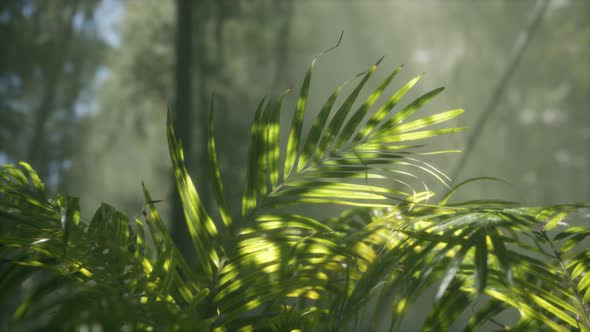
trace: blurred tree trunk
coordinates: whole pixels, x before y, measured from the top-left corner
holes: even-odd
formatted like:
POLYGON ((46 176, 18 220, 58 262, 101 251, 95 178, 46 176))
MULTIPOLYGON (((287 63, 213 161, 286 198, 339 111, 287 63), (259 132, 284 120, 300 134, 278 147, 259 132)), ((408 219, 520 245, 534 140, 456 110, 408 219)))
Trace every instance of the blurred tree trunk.
MULTIPOLYGON (((177 136, 181 142, 185 152, 185 158, 189 171, 192 167, 191 149, 192 137, 192 100, 191 96, 192 84, 192 29, 193 7, 196 2, 192 0, 176 0, 176 30, 175 53, 176 62, 175 69, 175 97, 173 111, 173 119, 175 131, 177 136)), ((173 178, 172 187, 172 221, 171 230, 172 236, 181 251, 186 254, 190 253, 190 239, 184 217, 183 209, 179 194, 176 189, 176 180, 173 178)))
POLYGON ((44 86, 39 105, 34 115, 31 136, 27 147, 25 159, 39 172, 42 178, 48 177, 48 170, 49 158, 47 149, 48 145, 46 131, 46 124, 54 110, 55 106, 56 95, 58 91, 59 84, 63 71, 73 33, 72 18, 76 11, 75 3, 71 10, 71 15, 66 15, 66 18, 56 17, 62 20, 62 32, 61 36, 53 36, 54 40, 51 46, 51 51, 43 67, 44 86))
POLYGON ((211 208, 208 161, 208 151, 207 146, 209 129, 208 128, 208 122, 209 118, 208 113, 209 108, 211 83, 216 79, 224 60, 223 27, 225 18, 224 5, 222 1, 216 2, 202 3, 201 11, 193 31, 197 37, 198 48, 204 51, 198 56, 194 56, 196 71, 195 76, 198 82, 196 90, 197 99, 197 124, 195 131, 199 133, 197 149, 193 150, 199 163, 195 167, 195 176, 202 203, 209 213, 213 212, 211 208), (214 32, 214 37, 211 41, 207 39, 206 25, 212 25, 214 32), (206 56, 204 53, 211 50, 209 48, 217 50, 214 57, 206 56))
MULTIPOLYGON (((212 90, 216 89, 216 109, 221 110, 228 105, 228 92, 233 86, 232 77, 225 66, 232 58, 226 52, 226 42, 224 32, 228 18, 237 21, 254 15, 247 11, 249 5, 237 6, 230 1, 221 1, 203 0, 199 1, 177 0, 176 27, 176 95, 174 103, 174 113, 175 131, 183 143, 187 165, 201 196, 202 201, 209 213, 215 215, 214 206, 209 183, 208 154, 207 150, 209 105, 212 90), (192 48, 199 50, 195 54, 191 53, 192 48)), ((288 54, 294 4, 292 0, 280 0, 275 2, 267 2, 267 8, 273 9, 272 15, 262 15, 263 22, 276 22, 278 30, 275 34, 276 68, 272 77, 273 89, 277 88, 282 89, 287 76, 288 54)), ((179 247, 186 253, 191 253, 190 238, 186 227, 181 203, 174 186, 174 200, 172 206, 172 234, 179 247)), ((232 130, 228 124, 220 121, 219 126, 228 132, 232 130)), ((257 13, 266 7, 258 4, 253 6, 260 9, 257 13)))
POLYGON ((288 54, 289 56, 289 48, 291 24, 293 13, 294 2, 291 0, 280 0, 275 2, 275 9, 281 20, 279 30, 277 34, 277 52, 276 67, 272 85, 273 90, 279 89, 279 91, 273 91, 273 94, 280 93, 287 87, 281 86, 284 84, 288 74, 287 68, 289 61, 288 54))

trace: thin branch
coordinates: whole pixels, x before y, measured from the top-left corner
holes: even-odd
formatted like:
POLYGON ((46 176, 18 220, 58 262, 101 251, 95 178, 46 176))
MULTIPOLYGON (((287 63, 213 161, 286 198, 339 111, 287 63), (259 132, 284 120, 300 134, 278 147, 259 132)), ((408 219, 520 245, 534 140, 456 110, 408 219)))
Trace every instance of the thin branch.
POLYGON ((518 36, 512 48, 509 58, 508 64, 496 86, 486 108, 481 114, 472 130, 460 159, 451 173, 451 179, 455 180, 461 173, 471 155, 472 151, 481 135, 485 125, 496 109, 505 91, 509 81, 514 73, 531 41, 533 36, 538 29, 548 6, 550 0, 539 0, 535 6, 534 10, 528 22, 525 27, 518 36))

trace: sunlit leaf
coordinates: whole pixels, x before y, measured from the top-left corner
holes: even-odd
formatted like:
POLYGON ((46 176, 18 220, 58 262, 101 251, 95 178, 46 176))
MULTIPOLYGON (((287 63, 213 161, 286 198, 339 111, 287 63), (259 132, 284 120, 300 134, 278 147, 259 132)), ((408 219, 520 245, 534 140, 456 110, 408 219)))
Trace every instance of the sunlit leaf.
POLYGON ((258 105, 253 123, 252 125, 248 150, 248 159, 243 191, 242 200, 242 216, 244 216, 256 206, 256 197, 257 193, 256 189, 258 185, 257 181, 258 179, 258 169, 257 165, 259 158, 259 154, 263 153, 260 149, 259 138, 260 124, 263 112, 265 99, 262 99, 258 105))
POLYGON ((387 115, 395 106, 401 99, 419 80, 423 75, 423 73, 413 79, 407 83, 395 93, 391 96, 389 100, 371 117, 364 128, 359 132, 355 138, 355 142, 357 142, 364 138, 368 135, 385 119, 387 115))
POLYGON ((79 199, 74 197, 60 195, 58 198, 58 205, 60 208, 60 217, 63 235, 63 250, 65 256, 67 253, 68 244, 72 228, 80 223, 80 210, 79 199))
POLYGON ((200 266, 206 274, 213 275, 213 267, 219 260, 217 252, 213 244, 216 240, 218 234, 218 230, 205 209, 195 188, 184 163, 183 151, 176 138, 172 125, 171 114, 168 113, 167 135, 168 139, 170 155, 179 192, 183 206, 187 225, 197 257, 200 266))
POLYGON ((217 155, 215 139, 215 126, 214 117, 215 111, 214 100, 214 96, 211 96, 211 100, 209 116, 209 126, 208 149, 208 153, 209 169, 214 180, 213 183, 213 189, 221 218, 226 227, 230 227, 232 224, 232 219, 229 210, 224 191, 223 183, 217 159, 217 155))
POLYGON ((380 86, 371 93, 361 107, 355 111, 342 130, 339 136, 335 146, 336 150, 339 147, 349 139, 351 138, 354 133, 360 126, 361 122, 369 110, 389 85, 393 79, 402 68, 402 65, 393 71, 380 86))

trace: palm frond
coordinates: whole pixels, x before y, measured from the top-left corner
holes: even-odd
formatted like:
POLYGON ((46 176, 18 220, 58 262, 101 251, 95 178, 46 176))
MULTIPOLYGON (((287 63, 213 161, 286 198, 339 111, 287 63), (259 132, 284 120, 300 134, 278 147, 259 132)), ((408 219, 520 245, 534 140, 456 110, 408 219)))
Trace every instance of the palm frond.
POLYGON ((217 159, 213 97, 210 104, 208 154, 217 214, 207 211, 184 163, 183 149, 168 118, 167 133, 171 162, 197 261, 188 263, 175 245, 146 187, 142 186, 146 204, 143 218, 131 218, 108 204, 102 204, 89 222, 81 221, 79 199, 65 195, 49 198, 39 177, 28 164, 1 166, 0 174, 0 301, 7 303, 18 287, 28 290, 13 310, 10 326, 22 329, 76 330, 95 322, 107 330, 230 330, 358 330, 362 325, 378 330, 378 320, 393 330, 400 329, 410 307, 423 297, 430 297, 434 306, 424 316, 423 331, 443 331, 458 323, 468 332, 489 323, 519 330, 547 328, 558 331, 590 329, 590 252, 587 243, 590 232, 586 226, 564 226, 572 215, 589 205, 561 205, 545 207, 522 207, 512 201, 484 200, 450 203, 453 194, 470 181, 458 185, 434 203, 424 175, 448 185, 448 176, 420 158, 424 155, 455 152, 451 150, 425 150, 422 140, 463 130, 459 128, 432 128, 464 113, 460 108, 416 119, 409 119, 444 89, 440 88, 427 92, 396 112, 394 108, 423 75, 414 78, 390 96, 377 111, 373 107, 403 67, 397 67, 363 100, 359 100, 360 93, 379 66, 381 59, 367 71, 336 88, 317 114, 310 115, 307 105, 315 59, 310 66, 299 91, 286 142, 280 142, 283 94, 279 99, 259 102, 252 126, 239 216, 230 212, 217 159), (307 213, 295 213, 282 207, 312 203, 353 207, 338 216, 322 221, 307 213), (332 111, 346 84, 362 77, 338 108, 332 111), (497 316, 507 311, 518 311, 518 321, 501 323, 497 316), (303 129, 308 116, 316 116, 306 136, 303 129), (466 312, 470 320, 457 322, 466 312), (73 307, 80 315, 70 317, 73 307))

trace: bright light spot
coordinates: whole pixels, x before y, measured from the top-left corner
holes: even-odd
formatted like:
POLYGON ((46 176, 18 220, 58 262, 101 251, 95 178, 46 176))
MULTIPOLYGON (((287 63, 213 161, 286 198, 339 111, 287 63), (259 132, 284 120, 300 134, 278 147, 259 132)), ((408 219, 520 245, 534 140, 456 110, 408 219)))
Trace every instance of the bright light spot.
POLYGON ((47 238, 42 238, 44 239, 40 239, 36 241, 35 241, 30 244, 31 246, 34 245, 49 241, 51 239, 47 238))
POLYGON ((254 256, 257 263, 258 264, 262 265, 272 261, 276 261, 278 258, 278 253, 280 249, 272 242, 262 238, 255 242, 257 242, 253 248, 254 243, 248 246, 241 247, 241 250, 244 255, 246 255, 254 248, 258 249, 254 256))
POLYGON ((561 7, 566 6, 570 4, 570 0, 552 0, 550 3, 550 8, 552 9, 556 9, 561 7))
POLYGON ((102 332, 102 326, 98 324, 93 324, 91 325, 81 325, 78 330, 80 332, 102 332))
POLYGON ((565 115, 561 112, 557 110, 553 109, 546 109, 542 114, 542 119, 544 123, 549 125, 552 124, 557 124, 564 121, 565 119, 565 115))
POLYGON ((62 165, 61 165, 64 170, 69 170, 71 168, 72 164, 71 160, 67 160, 67 159, 61 162, 62 165))
POLYGON ((560 150, 555 153, 555 157, 556 161, 560 164, 569 164, 571 160, 571 157, 569 151, 565 150, 560 150))
POLYGON ((121 36, 119 26, 125 12, 125 7, 121 2, 114 0, 104 0, 99 6, 95 12, 95 17, 98 28, 98 33, 110 46, 117 47, 121 46, 121 36))
POLYGON ((170 267, 170 263, 171 264, 169 259, 168 259, 164 262, 163 267, 165 271, 169 271, 170 267))
POLYGON ((432 59, 432 53, 430 50, 426 49, 417 49, 413 51, 412 57, 415 63, 422 65, 424 65, 430 63, 432 59))
POLYGON ((530 185, 536 184, 537 182, 537 175, 535 171, 528 171, 522 176, 522 180, 525 184, 530 185))
POLYGON ((397 313, 402 313, 404 310, 407 303, 407 298, 402 298, 399 302, 396 308, 397 313))
POLYGON ((520 113, 520 122, 524 125, 531 125, 535 120, 535 112, 530 109, 526 109, 521 112, 520 113))
POLYGON ((34 13, 35 12, 35 8, 34 4, 29 3, 24 6, 23 6, 21 11, 23 15, 27 17, 31 17, 34 13))
POLYGON ((327 281, 329 279, 327 274, 326 274, 323 272, 318 272, 316 275, 319 280, 327 281))
POLYGON ((91 277, 92 275, 92 273, 88 270, 85 268, 80 268, 79 272, 86 276, 87 277, 91 277))

